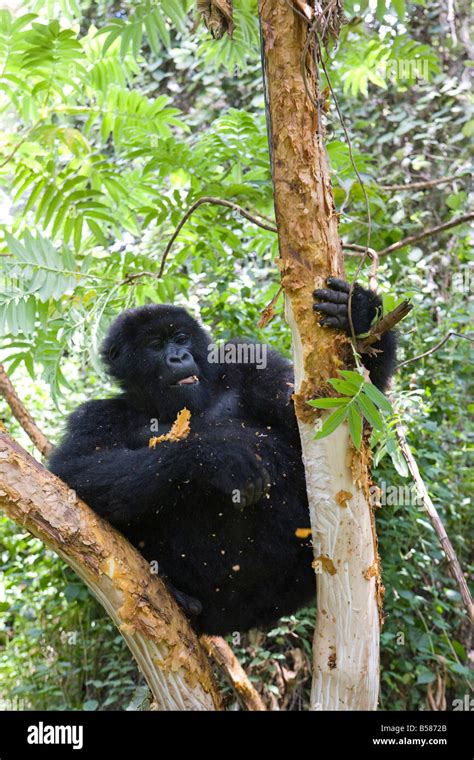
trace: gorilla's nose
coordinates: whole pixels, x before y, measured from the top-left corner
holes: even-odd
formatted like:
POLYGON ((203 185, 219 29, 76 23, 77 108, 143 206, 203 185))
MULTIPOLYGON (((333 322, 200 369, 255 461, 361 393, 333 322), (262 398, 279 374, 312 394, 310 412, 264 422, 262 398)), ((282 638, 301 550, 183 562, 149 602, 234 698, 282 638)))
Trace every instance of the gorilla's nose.
POLYGON ((166 355, 166 364, 171 370, 191 368, 194 366, 193 358, 190 352, 185 349, 178 349, 166 355))

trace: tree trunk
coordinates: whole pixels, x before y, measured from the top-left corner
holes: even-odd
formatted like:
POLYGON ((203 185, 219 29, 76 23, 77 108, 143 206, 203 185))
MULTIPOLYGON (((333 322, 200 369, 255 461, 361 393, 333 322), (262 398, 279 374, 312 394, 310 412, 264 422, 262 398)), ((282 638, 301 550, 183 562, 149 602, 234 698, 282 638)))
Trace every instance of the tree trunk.
POLYGON ((40 539, 63 559, 84 581, 120 630, 146 679, 160 710, 212 710, 220 708, 220 699, 213 682, 210 667, 195 635, 161 580, 151 572, 149 565, 121 535, 91 510, 76 494, 29 455, 4 432, 0 432, 0 506, 11 519, 40 539))
POLYGON ((328 413, 317 414, 307 403, 310 398, 328 394, 327 380, 350 361, 351 354, 346 336, 320 327, 312 309, 312 290, 323 286, 328 275, 344 277, 343 257, 331 186, 327 155, 321 138, 323 129, 312 101, 317 97, 313 42, 309 45, 305 67, 310 99, 306 91, 301 69, 301 59, 307 37, 308 25, 285 0, 259 0, 259 4, 275 203, 280 253, 279 265, 285 294, 286 317, 292 331, 295 372, 294 399, 302 446, 312 527, 317 585, 317 619, 314 640, 314 663, 311 708, 329 710, 375 710, 377 705, 379 674, 379 620, 382 592, 373 515, 369 499, 369 452, 363 448, 360 454, 352 448, 345 423, 326 439, 314 440, 315 431, 328 413))

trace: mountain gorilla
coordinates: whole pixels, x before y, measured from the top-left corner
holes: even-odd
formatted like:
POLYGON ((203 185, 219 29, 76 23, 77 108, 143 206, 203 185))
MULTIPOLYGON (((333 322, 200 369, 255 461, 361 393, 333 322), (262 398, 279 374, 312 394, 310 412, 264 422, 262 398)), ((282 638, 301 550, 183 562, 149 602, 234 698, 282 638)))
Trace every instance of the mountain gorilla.
MULTIPOLYGON (((275 352, 268 351, 266 369, 250 364, 211 363, 208 356, 211 338, 183 308, 153 304, 123 312, 111 326, 102 348, 102 356, 109 373, 119 382, 123 393, 111 398, 86 402, 71 415, 64 440, 51 457, 50 469, 70 485, 99 514, 116 526, 149 561, 157 561, 161 575, 200 631, 218 635, 266 625, 312 601, 316 590, 310 542, 296 537, 295 531, 310 524, 298 432, 291 399, 293 378, 291 364, 275 352), (189 436, 175 442, 164 440, 151 449, 148 443, 158 419, 159 434, 166 433, 184 406, 192 413, 189 436)), ((330 277, 327 289, 315 291, 314 309, 323 316, 322 325, 348 330, 348 284, 330 277)), ((394 334, 386 334, 376 346, 382 353, 364 359, 374 383, 383 390, 395 364, 394 334)), ((380 302, 375 295, 356 285, 352 303, 352 319, 357 334, 367 331, 380 302)))

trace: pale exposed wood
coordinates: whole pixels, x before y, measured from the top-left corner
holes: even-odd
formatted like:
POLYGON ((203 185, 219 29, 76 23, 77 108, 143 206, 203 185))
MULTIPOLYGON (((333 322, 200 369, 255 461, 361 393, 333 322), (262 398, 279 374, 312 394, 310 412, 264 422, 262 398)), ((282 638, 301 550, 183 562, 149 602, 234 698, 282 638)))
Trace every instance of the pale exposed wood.
POLYGON ((216 710, 221 706, 206 657, 195 635, 161 580, 152 571, 145 559, 112 527, 98 516, 59 479, 50 473, 28 454, 5 433, 0 432, 0 507, 11 519, 40 539, 74 569, 104 607, 119 629, 147 680, 159 710, 216 710))
POLYGON ((205 647, 209 655, 226 675, 237 696, 243 707, 250 711, 266 711, 266 708, 260 696, 234 654, 231 648, 223 638, 219 636, 212 636, 202 635, 200 641, 205 647))

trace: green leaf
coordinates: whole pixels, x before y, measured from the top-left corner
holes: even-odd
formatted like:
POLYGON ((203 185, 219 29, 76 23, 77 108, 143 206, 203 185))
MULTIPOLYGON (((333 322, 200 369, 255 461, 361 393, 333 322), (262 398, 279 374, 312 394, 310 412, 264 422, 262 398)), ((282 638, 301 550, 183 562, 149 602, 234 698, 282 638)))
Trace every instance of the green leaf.
POLYGON ((322 398, 309 401, 308 404, 316 408, 323 409, 335 408, 345 406, 351 402, 346 398, 322 398))
POLYGON ((335 390, 347 396, 354 396, 359 390, 359 386, 354 383, 349 382, 345 380, 335 379, 337 378, 331 378, 328 382, 335 390))
POLYGON ((364 417, 365 417, 372 427, 380 431, 383 431, 385 427, 383 419, 376 407, 369 397, 362 393, 356 398, 356 403, 364 417))
POLYGON ((423 685, 431 683, 436 679, 436 674, 431 671, 427 670, 420 670, 417 679, 416 684, 423 685))
POLYGON ((160 37, 165 47, 169 48, 171 45, 171 40, 169 31, 165 22, 161 15, 161 13, 157 8, 154 13, 150 15, 153 20, 151 23, 155 23, 160 37))
POLYGON ((337 410, 330 415, 325 421, 320 431, 315 435, 315 439, 318 440, 323 438, 327 436, 335 430, 345 419, 347 415, 347 407, 344 407, 337 410))
POLYGON ((385 412, 389 414, 393 414, 393 409, 390 403, 386 397, 376 386, 371 383, 365 383, 361 392, 366 394, 378 408, 385 412))
POLYGON ((342 377, 355 385, 359 387, 365 382, 363 375, 358 372, 354 371, 344 370, 340 370, 339 373, 342 377))
POLYGON ((362 435, 362 418, 356 407, 352 403, 348 409, 348 421, 350 434, 354 444, 357 450, 359 450, 361 445, 362 435))
POLYGON ((406 0, 392 0, 392 4, 397 14, 399 21, 403 21, 406 12, 405 1, 406 0))

